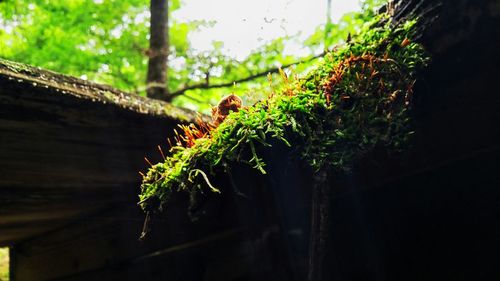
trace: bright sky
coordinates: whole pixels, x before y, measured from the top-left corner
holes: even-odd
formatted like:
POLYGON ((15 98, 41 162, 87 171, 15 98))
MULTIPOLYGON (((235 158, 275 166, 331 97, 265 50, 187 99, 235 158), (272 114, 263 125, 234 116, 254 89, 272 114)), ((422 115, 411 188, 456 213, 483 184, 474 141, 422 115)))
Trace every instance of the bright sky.
MULTIPOLYGON (((183 0, 180 10, 174 11, 172 16, 182 22, 194 20, 205 20, 218 22, 211 28, 206 28, 197 32, 193 32, 190 36, 192 46, 199 50, 210 50, 212 40, 224 42, 225 53, 241 59, 248 55, 250 51, 272 39, 288 35, 294 35, 300 32, 300 38, 307 38, 314 31, 316 27, 326 22, 326 14, 327 0, 183 0)), ((344 13, 361 9, 357 0, 332 0, 332 10, 331 15, 334 22, 338 20, 344 13)), ((300 55, 304 50, 297 44, 288 46, 286 52, 300 55)))

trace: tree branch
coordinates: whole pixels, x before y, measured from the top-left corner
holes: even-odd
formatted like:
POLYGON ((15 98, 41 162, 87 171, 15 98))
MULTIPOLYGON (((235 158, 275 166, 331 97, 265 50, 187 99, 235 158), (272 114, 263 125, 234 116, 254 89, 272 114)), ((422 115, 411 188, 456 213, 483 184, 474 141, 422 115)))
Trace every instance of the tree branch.
POLYGON ((325 55, 325 52, 322 52, 321 54, 302 60, 287 64, 283 65, 284 66, 272 68, 249 76, 229 82, 225 82, 217 84, 211 84, 206 81, 202 83, 187 86, 183 88, 173 92, 169 94, 170 98, 174 98, 175 97, 183 94, 187 91, 197 89, 207 89, 222 88, 229 87, 236 83, 240 83, 247 82, 253 80, 257 78, 263 77, 273 73, 278 73, 280 69, 285 69, 298 64, 309 62, 313 60, 321 57, 325 55))

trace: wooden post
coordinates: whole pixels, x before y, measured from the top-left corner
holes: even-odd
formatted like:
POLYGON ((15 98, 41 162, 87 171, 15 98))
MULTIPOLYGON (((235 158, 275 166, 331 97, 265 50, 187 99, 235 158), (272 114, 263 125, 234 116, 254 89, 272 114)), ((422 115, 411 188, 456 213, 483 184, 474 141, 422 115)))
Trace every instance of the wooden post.
POLYGON ((330 204, 330 184, 328 181, 328 175, 327 170, 323 169, 313 176, 312 206, 311 215, 310 244, 309 247, 309 262, 308 281, 321 281, 326 280, 324 273, 326 266, 326 256, 329 236, 330 204))

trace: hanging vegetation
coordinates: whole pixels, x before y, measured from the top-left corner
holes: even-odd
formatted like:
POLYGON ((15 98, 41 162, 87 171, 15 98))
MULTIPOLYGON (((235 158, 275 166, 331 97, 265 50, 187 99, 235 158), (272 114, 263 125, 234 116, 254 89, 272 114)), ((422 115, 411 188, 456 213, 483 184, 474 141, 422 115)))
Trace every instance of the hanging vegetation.
POLYGON ((147 211, 162 210, 174 192, 194 192, 206 190, 220 192, 217 186, 212 185, 211 178, 216 170, 223 171, 236 162, 247 163, 262 173, 266 173, 266 162, 258 152, 260 147, 270 147, 271 143, 282 142, 291 148, 315 170, 326 169, 341 172, 349 169, 354 161, 376 146, 383 146, 392 152, 403 149, 412 134, 408 112, 411 106, 412 90, 417 72, 427 64, 429 59, 421 46, 414 42, 416 19, 393 27, 388 17, 382 14, 365 25, 359 34, 346 44, 327 54, 319 65, 303 78, 294 78, 282 73, 283 87, 269 95, 267 99, 248 107, 236 107, 217 125, 200 122, 196 125, 181 126, 182 132, 178 134, 165 161, 151 166, 148 172, 144 175, 140 197, 140 206, 147 211))

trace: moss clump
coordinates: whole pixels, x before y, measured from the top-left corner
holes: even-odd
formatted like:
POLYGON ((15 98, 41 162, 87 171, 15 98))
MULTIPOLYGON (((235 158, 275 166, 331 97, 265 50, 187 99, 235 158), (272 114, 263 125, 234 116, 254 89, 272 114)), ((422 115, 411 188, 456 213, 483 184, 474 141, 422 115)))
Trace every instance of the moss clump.
POLYGON ((210 177, 216 169, 225 169, 235 162, 247 163, 265 174, 265 161, 258 154, 258 147, 269 146, 271 142, 282 141, 317 170, 324 168, 340 171, 348 170, 354 161, 376 146, 384 146, 391 150, 400 150, 412 133, 407 112, 411 105, 411 96, 416 72, 427 64, 428 58, 420 45, 412 41, 416 20, 394 27, 386 16, 379 16, 365 26, 358 36, 351 42, 326 55, 323 62, 302 79, 289 80, 283 73, 284 84, 283 88, 257 104, 232 113, 215 129, 184 128, 185 136, 179 138, 176 146, 171 149, 172 154, 163 162, 152 166, 144 177, 141 188, 140 205, 147 211, 161 210, 172 194, 181 191, 195 192, 207 188, 215 192, 220 191, 210 183, 210 177))

